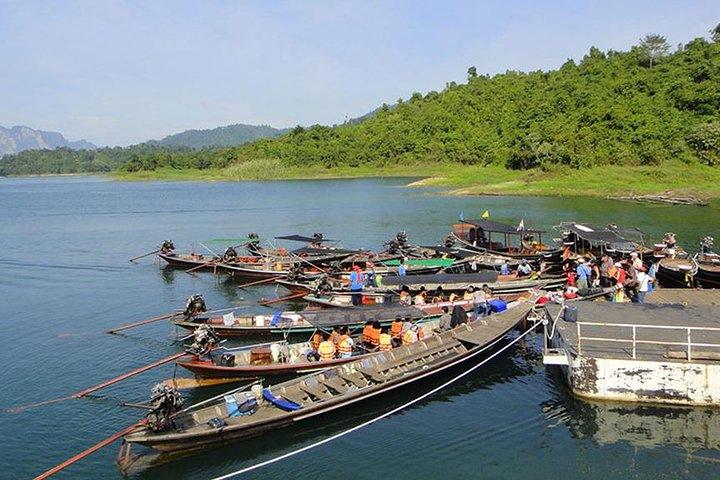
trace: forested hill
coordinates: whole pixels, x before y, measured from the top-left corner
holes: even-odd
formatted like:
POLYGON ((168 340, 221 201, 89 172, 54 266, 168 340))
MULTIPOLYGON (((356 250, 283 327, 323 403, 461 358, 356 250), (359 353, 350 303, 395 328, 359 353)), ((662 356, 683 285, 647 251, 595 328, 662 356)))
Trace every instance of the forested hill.
POLYGON ((66 174, 77 173, 110 172, 124 165, 141 163, 145 168, 152 169, 162 165, 181 163, 190 163, 198 168, 207 168, 211 164, 204 159, 210 156, 207 149, 211 147, 235 146, 262 138, 273 138, 286 131, 266 126, 258 126, 238 124, 206 130, 190 130, 177 134, 168 136, 159 141, 155 140, 124 148, 118 147, 101 148, 91 151, 77 151, 71 148, 38 149, 0 156, 0 175, 66 174))
POLYGON ((189 130, 176 134, 167 136, 160 140, 150 140, 147 144, 168 147, 188 147, 197 149, 208 147, 224 147, 240 145, 249 142, 265 138, 273 138, 283 134, 285 130, 275 128, 265 125, 258 125, 235 124, 211 129, 194 130, 189 130))
MULTIPOLYGON (((652 165, 671 159, 720 165, 720 43, 698 38, 670 53, 668 44, 660 36, 648 36, 642 45, 625 52, 603 52, 593 47, 578 63, 569 60, 555 71, 525 73, 512 71, 492 76, 478 75, 473 67, 468 70, 468 84, 449 83, 442 92, 417 93, 391 107, 384 106, 373 116, 360 123, 328 127, 295 128, 289 134, 273 140, 262 140, 238 147, 210 152, 201 159, 207 167, 224 167, 234 163, 274 160, 286 165, 354 166, 456 162, 467 164, 500 164, 514 169, 549 168, 559 165, 574 167, 609 164, 652 165)), ((168 166, 177 168, 198 167, 200 159, 190 156, 166 162, 132 162, 123 168, 132 171, 168 166)))

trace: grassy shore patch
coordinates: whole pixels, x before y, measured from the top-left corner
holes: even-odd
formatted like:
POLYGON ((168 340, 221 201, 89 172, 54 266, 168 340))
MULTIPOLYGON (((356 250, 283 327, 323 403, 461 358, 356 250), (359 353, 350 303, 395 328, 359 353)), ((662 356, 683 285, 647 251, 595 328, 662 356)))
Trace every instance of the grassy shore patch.
POLYGON ((445 188, 448 193, 459 195, 529 195, 552 196, 595 196, 599 197, 670 192, 676 195, 691 195, 706 199, 720 197, 720 169, 697 164, 686 164, 679 162, 671 162, 658 166, 606 166, 583 169, 556 169, 551 171, 531 170, 524 171, 510 170, 500 166, 471 166, 454 164, 370 166, 326 168, 322 166, 288 167, 278 160, 262 159, 235 164, 224 169, 182 170, 167 168, 150 171, 112 173, 116 180, 217 181, 320 179, 390 177, 427 177, 409 184, 414 187, 428 186, 445 188))

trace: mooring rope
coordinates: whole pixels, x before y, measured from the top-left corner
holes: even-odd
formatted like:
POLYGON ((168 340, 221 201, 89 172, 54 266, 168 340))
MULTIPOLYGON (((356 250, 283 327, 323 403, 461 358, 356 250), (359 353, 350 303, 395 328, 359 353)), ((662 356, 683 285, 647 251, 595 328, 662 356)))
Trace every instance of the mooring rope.
MULTIPOLYGON (((214 480, 226 480, 264 467, 294 456, 333 441, 354 432, 401 411, 419 402, 456 382, 482 366, 509 348, 535 329, 533 325, 509 343, 498 350, 479 363, 437 387, 414 399, 404 404, 363 423, 322 440, 300 448, 279 456, 239 470, 211 479, 214 480)), ((465 360, 475 357, 501 341, 505 337, 501 337, 488 345, 468 356, 465 360)))

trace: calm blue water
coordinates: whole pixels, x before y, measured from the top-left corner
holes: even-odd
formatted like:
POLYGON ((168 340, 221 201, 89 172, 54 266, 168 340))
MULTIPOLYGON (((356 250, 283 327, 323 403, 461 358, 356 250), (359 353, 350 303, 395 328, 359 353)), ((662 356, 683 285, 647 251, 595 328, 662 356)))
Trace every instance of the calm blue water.
MULTIPOLYGON (((669 230, 679 233, 679 241, 694 245, 704 234, 717 234, 718 206, 703 208, 642 205, 599 200, 502 197, 447 197, 428 190, 406 189, 402 179, 243 183, 119 183, 96 177, 0 179, 0 269, 0 285, 2 338, 0 392, 0 478, 30 478, 138 419, 141 412, 120 407, 119 401, 145 401, 152 383, 173 376, 173 366, 167 365, 104 390, 101 398, 74 400, 14 414, 5 411, 12 406, 65 395, 178 351, 169 324, 160 322, 129 331, 124 337, 103 334, 104 329, 160 314, 181 306, 189 295, 200 291, 212 308, 246 304, 248 312, 257 298, 275 296, 272 286, 246 292, 221 278, 164 270, 150 258, 133 265, 127 259, 154 249, 164 238, 171 238, 180 250, 214 238, 242 237, 253 230, 268 238, 280 234, 322 232, 349 247, 376 247, 402 229, 416 242, 439 242, 461 210, 468 219, 488 208, 493 219, 516 222, 522 216, 528 226, 548 228, 564 219, 637 226, 657 237, 669 230)), ((316 450, 263 469, 249 478, 462 478, 634 478, 717 478, 720 474, 720 432, 717 413, 696 409, 664 409, 588 403, 568 397, 553 373, 542 366, 535 338, 523 348, 518 347, 469 378, 418 406, 316 450)), ((427 385, 311 424, 184 457, 137 473, 137 478, 207 479, 264 460, 341 431, 431 388, 427 385)), ((120 478, 114 464, 116 445, 94 454, 56 477, 77 479, 120 478)), ((198 401, 219 391, 193 393, 191 400, 198 401)))

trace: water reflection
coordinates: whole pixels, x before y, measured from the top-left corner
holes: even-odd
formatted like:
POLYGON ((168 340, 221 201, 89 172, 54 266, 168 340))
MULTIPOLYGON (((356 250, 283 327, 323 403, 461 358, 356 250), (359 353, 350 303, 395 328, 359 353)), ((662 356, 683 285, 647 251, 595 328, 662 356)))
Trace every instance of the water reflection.
POLYGON ((674 446, 693 451, 700 450, 714 450, 720 456, 720 417, 713 408, 648 405, 612 402, 599 402, 576 398, 569 394, 559 375, 553 371, 548 375, 556 393, 555 398, 541 404, 542 412, 547 419, 560 420, 565 423, 575 438, 589 438, 601 445, 626 442, 636 447, 653 448, 664 446, 674 446))

